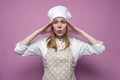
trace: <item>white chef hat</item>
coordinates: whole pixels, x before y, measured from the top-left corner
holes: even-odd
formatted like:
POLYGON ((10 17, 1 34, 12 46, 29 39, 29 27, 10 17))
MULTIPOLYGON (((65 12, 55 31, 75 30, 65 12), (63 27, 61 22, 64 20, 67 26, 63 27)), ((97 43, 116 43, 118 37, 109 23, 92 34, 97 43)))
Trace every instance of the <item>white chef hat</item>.
POLYGON ((52 7, 48 12, 48 16, 51 21, 55 18, 58 17, 62 17, 66 19, 67 20, 68 20, 72 17, 68 9, 64 6, 54 6, 56 7, 52 7))

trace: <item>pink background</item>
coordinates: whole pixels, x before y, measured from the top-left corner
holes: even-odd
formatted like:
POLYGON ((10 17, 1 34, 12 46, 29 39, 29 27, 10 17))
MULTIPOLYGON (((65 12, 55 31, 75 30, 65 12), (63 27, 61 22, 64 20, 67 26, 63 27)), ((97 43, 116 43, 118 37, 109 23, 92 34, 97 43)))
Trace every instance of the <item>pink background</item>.
POLYGON ((44 25, 49 22, 49 20, 47 16, 47 11, 52 7, 58 5, 63 5, 69 8, 70 11, 73 17, 72 18, 70 22, 89 33, 94 36, 98 39, 103 41, 106 46, 106 51, 102 54, 98 56, 84 56, 79 60, 77 65, 76 68, 76 74, 77 80, 120 80, 120 51, 119 44, 120 37, 118 37, 120 33, 120 0, 0 0, 0 80, 41 80, 43 75, 43 69, 42 58, 38 56, 33 56, 23 57, 16 54, 13 52, 16 43, 21 40, 23 39, 31 33, 33 32, 44 25))

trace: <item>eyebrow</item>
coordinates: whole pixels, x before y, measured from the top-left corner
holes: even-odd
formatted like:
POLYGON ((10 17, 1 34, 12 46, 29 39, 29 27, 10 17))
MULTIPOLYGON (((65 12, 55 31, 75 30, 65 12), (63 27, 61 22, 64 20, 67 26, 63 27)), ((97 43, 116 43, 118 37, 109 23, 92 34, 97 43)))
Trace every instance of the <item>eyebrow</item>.
MULTIPOLYGON (((67 21, 65 19, 61 19, 61 21, 67 21)), ((55 19, 55 20, 52 21, 59 21, 55 19)))

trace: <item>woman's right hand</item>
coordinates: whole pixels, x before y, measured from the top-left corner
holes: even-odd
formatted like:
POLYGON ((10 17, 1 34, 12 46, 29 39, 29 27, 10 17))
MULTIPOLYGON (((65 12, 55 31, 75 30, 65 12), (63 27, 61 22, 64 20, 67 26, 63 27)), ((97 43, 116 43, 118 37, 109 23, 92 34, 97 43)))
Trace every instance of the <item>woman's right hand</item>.
POLYGON ((47 33, 47 29, 52 25, 52 22, 49 23, 41 28, 37 30, 31 34, 19 43, 25 45, 26 45, 30 44, 33 39, 40 34, 44 34, 47 33))
POLYGON ((44 34, 49 32, 51 31, 47 31, 48 29, 52 24, 52 22, 50 22, 44 26, 36 31, 38 31, 38 34, 44 34))

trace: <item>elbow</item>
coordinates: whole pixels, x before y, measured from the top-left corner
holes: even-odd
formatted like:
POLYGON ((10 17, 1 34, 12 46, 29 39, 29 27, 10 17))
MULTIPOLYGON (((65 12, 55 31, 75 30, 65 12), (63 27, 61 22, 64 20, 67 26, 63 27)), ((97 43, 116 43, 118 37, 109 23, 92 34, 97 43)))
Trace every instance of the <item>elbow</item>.
POLYGON ((103 44, 101 51, 102 54, 106 49, 104 45, 103 44))
POLYGON ((26 49, 25 47, 24 49, 17 46, 14 48, 14 52, 19 55, 23 55, 25 53, 26 49))
POLYGON ((106 49, 104 45, 101 45, 101 47, 95 49, 97 54, 99 55, 100 54, 104 53, 104 52, 106 49))
POLYGON ((15 46, 14 51, 15 53, 19 55, 23 55, 27 49, 27 46, 25 45, 20 45, 19 43, 15 46))
POLYGON ((19 55, 23 55, 23 52, 19 50, 16 48, 15 47, 14 52, 19 55))

